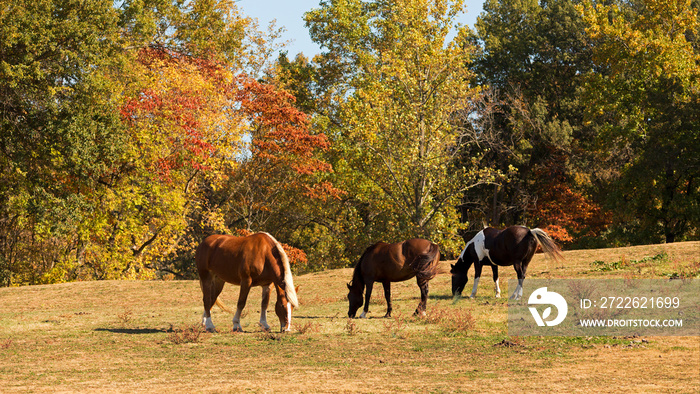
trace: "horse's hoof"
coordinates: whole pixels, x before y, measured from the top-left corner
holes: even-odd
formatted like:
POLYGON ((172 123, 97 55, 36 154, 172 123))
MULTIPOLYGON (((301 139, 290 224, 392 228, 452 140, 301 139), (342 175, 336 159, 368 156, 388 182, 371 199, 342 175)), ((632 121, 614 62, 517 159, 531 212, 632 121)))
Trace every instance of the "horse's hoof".
POLYGON ((494 296, 497 298, 501 298, 501 294, 499 293, 494 296))
POLYGON ((389 313, 388 313, 384 315, 384 318, 391 318, 391 314, 389 313))
POLYGON ((216 333, 217 331, 216 329, 212 327, 213 328, 205 328, 205 331, 209 333, 216 333))
POLYGON ((414 316, 422 317, 426 317, 426 313, 423 309, 423 311, 419 310, 417 310, 414 312, 414 316))
POLYGON ((232 332, 237 333, 242 333, 244 332, 242 328, 243 327, 233 327, 232 332))
POLYGON ((359 318, 363 319, 361 318, 366 318, 367 312, 365 312, 363 311, 361 315, 360 314, 359 318))

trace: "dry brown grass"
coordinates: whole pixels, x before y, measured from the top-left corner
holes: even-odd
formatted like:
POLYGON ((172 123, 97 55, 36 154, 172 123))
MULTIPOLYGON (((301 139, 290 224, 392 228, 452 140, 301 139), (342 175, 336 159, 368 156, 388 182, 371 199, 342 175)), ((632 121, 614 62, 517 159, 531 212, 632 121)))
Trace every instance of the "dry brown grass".
MULTIPOLYGON (((2 392, 146 392, 172 390, 191 392, 381 392, 388 391, 411 392, 532 391, 570 392, 697 392, 700 385, 700 339, 696 337, 592 338, 508 337, 506 324, 507 300, 494 298, 491 280, 481 280, 478 299, 454 302, 449 295, 450 279, 445 273, 432 280, 427 318, 412 317, 420 295, 414 280, 393 284, 394 310, 392 319, 383 319, 386 304, 373 301, 368 319, 347 320, 346 283, 351 277, 350 268, 295 277, 302 306, 294 313, 292 333, 263 332, 257 325, 261 292, 254 289, 249 299, 243 333, 231 333, 231 316, 215 308, 212 317, 220 332, 211 334, 198 329, 201 318, 201 294, 197 281, 146 282, 110 281, 0 289, 0 387, 2 392)), ((528 277, 582 278, 611 277, 654 277, 698 271, 700 242, 615 249, 566 252, 567 262, 563 265, 535 256, 528 277), (636 262, 612 271, 594 271, 592 261, 616 262, 624 260, 636 262), (640 262, 664 252, 668 258, 640 262)), ((238 289, 227 285, 222 296, 228 304, 234 304, 238 289)), ((500 269, 504 282, 515 276, 511 268, 500 269)), ((279 327, 272 309, 267 316, 273 329, 279 327)), ((380 291, 375 291, 374 300, 384 298, 380 291)))

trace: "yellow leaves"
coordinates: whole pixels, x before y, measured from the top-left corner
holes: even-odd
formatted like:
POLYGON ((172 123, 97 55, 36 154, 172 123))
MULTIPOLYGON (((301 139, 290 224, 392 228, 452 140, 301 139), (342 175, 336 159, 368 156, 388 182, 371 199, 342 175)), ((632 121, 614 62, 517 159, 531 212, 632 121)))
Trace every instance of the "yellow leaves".
POLYGON ((700 27, 700 23, 689 0, 644 0, 640 13, 632 13, 615 5, 605 6, 598 4, 594 5, 589 1, 577 7, 589 25, 587 32, 593 39, 601 41, 597 49, 597 58, 613 66, 613 72, 627 73, 631 69, 645 69, 655 78, 678 78, 687 83, 693 75, 698 75, 697 65, 700 61, 700 57, 693 47, 692 43, 687 40, 688 33, 697 33, 700 27))

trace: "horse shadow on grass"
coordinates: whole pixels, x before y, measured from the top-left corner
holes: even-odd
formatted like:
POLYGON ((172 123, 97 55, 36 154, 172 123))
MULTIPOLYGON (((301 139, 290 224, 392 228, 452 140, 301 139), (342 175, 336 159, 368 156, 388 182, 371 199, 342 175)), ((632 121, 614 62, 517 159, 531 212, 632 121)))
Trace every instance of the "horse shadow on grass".
POLYGON ((454 296, 453 295, 443 294, 434 294, 436 295, 431 294, 427 297, 430 299, 437 300, 453 300, 454 298, 454 296))
POLYGON ((174 332, 174 328, 164 328, 160 329, 148 328, 98 328, 94 330, 97 332, 108 332, 118 334, 140 335, 145 334, 168 333, 174 332))

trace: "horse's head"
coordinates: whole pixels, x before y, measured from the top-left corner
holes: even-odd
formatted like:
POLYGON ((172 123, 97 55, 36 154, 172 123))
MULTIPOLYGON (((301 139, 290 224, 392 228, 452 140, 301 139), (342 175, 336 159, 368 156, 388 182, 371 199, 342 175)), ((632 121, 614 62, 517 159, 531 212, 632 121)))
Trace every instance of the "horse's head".
MULTIPOLYGON (((288 299, 285 292, 281 287, 277 286, 277 290, 278 294, 277 301, 275 307, 275 311, 280 321, 281 327, 281 332, 291 331, 291 326, 292 312, 294 308, 292 304, 288 299)), ((298 290, 298 287, 295 289, 298 290)))
POLYGON ((349 292, 347 296, 349 302, 349 306, 348 317, 354 318, 358 309, 363 305, 363 296, 362 291, 363 289, 361 285, 352 282, 347 285, 349 292))
POLYGON ((460 257, 455 264, 451 264, 451 268, 450 272, 452 275, 452 292, 453 296, 461 296, 461 294, 468 281, 467 272, 468 274, 469 265, 460 257))

